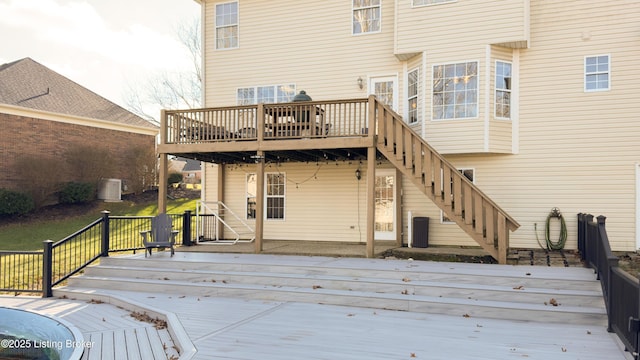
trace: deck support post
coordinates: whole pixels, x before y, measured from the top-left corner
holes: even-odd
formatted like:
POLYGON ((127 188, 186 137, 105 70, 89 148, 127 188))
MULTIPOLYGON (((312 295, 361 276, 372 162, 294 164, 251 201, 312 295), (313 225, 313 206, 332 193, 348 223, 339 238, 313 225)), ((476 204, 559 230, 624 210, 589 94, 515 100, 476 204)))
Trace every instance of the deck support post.
MULTIPOLYGON (((159 158, 158 199, 158 213, 166 213, 167 205, 167 197, 168 175, 168 158, 166 153, 158 153, 159 158)), ((160 144, 166 144, 167 142, 166 136, 167 132, 167 121, 166 114, 165 110, 161 110, 160 144)))
POLYGON ((265 156, 264 151, 257 151, 256 162, 256 208, 255 231, 255 253, 261 253, 263 249, 263 237, 264 215, 265 182, 265 175, 264 171, 265 167, 265 156))
POLYGON ((366 208, 367 219, 366 226, 366 258, 374 258, 375 222, 375 180, 376 158, 376 148, 369 145, 367 152, 367 159, 366 200, 367 203, 366 208))

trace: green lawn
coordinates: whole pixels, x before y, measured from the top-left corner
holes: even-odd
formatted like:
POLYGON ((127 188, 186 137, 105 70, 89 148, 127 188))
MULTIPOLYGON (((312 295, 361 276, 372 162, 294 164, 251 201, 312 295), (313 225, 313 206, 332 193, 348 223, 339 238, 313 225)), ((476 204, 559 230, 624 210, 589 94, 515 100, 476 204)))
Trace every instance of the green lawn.
MULTIPOLYGON (((13 224, 0 227, 0 250, 40 250, 43 248, 42 241, 47 240, 58 241, 83 228, 102 216, 99 209, 94 212, 62 220, 35 221, 27 223, 13 224)), ((145 204, 142 205, 124 201, 117 203, 103 203, 104 207, 102 209, 110 211, 111 215, 116 216, 152 216, 157 214, 157 203, 145 204)), ((195 215, 196 199, 178 199, 169 201, 167 207, 167 213, 174 214, 182 213, 187 210, 192 210, 195 215)))

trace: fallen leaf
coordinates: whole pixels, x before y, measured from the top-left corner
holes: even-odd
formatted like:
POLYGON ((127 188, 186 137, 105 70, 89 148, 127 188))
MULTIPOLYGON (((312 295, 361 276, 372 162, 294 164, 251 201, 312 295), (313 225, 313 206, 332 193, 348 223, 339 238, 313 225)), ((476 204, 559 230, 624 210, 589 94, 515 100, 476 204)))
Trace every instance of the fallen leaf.
POLYGON ((524 286, 522 285, 515 287, 512 289, 517 290, 523 290, 524 288, 524 286))
POLYGON ((412 358, 416 358, 417 357, 415 353, 410 353, 410 357, 412 358))
POLYGON ((590 335, 592 334, 590 330, 587 330, 587 334, 590 335))
POLYGON ((526 276, 531 276, 531 273, 526 273, 526 276))
POLYGON ((406 277, 401 280, 404 282, 408 282, 412 281, 408 278, 406 277))
POLYGON ((563 347, 562 348, 562 352, 567 352, 567 349, 563 347))
POLYGON ((559 304, 555 298, 551 298, 549 302, 550 304, 554 306, 558 306, 559 304))
POLYGON ((311 287, 315 290, 316 289, 320 289, 323 287, 319 285, 314 285, 311 287))
POLYGON ((463 316, 463 317, 468 318, 472 317, 468 314, 466 312, 463 316))
POLYGON ((406 289, 402 291, 401 294, 406 295, 408 295, 408 290, 406 289))

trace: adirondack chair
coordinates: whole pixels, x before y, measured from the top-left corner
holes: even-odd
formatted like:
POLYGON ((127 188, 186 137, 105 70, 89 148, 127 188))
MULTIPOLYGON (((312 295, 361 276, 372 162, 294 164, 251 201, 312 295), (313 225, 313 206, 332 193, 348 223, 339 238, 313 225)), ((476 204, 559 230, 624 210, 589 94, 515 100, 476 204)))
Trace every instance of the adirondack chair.
POLYGON ((172 257, 174 254, 174 250, 175 238, 179 231, 172 229, 172 220, 170 216, 164 213, 158 215, 151 220, 151 230, 141 231, 140 233, 143 239, 143 243, 145 248, 145 257, 147 257, 147 252, 151 257, 152 249, 154 248, 158 249, 163 248, 170 248, 172 257))

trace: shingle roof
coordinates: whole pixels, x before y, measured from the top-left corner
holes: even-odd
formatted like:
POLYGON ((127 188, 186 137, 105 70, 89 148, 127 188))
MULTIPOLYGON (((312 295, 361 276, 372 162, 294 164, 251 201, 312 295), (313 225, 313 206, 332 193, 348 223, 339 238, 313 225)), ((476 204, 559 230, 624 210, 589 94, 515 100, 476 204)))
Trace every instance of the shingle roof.
POLYGON ((65 77, 29 58, 25 58, 9 63, 0 65, 0 103, 51 112, 108 121, 116 123, 152 128, 157 128, 157 126, 65 77))

